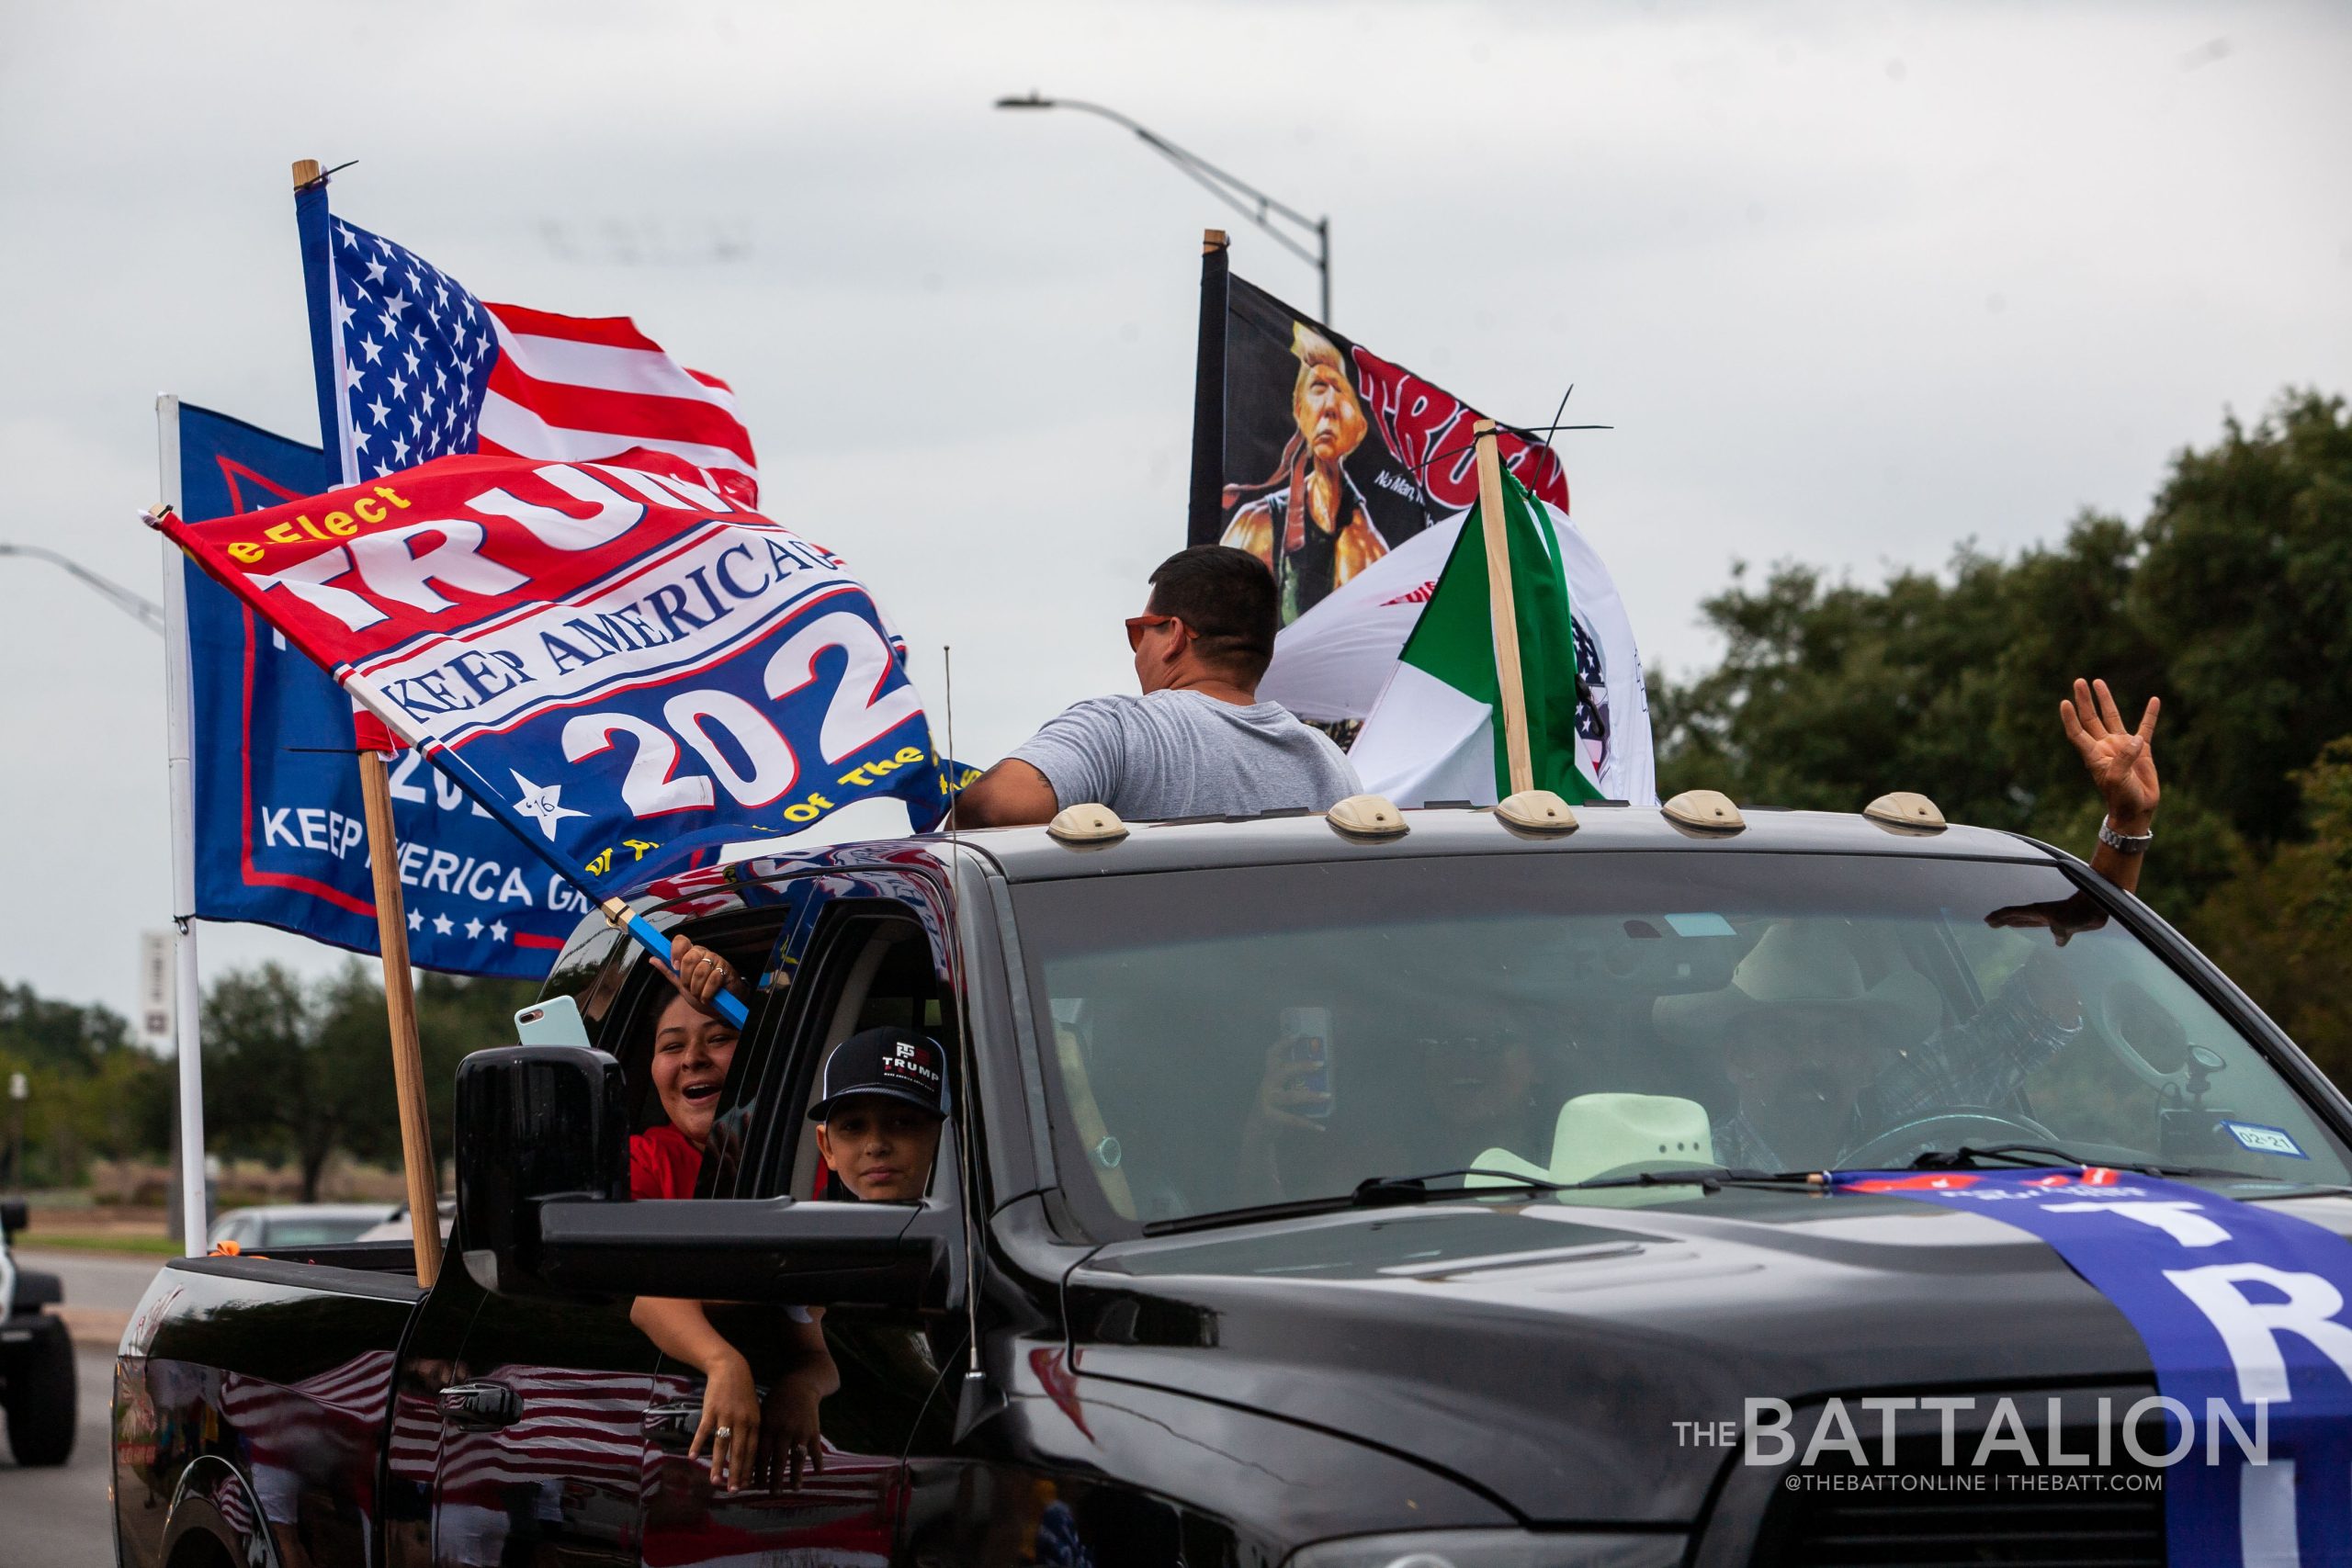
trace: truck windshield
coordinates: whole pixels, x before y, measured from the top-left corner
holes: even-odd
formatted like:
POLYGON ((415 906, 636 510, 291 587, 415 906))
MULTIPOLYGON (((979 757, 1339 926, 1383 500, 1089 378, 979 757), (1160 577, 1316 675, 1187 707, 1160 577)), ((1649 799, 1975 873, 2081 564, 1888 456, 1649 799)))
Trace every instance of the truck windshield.
POLYGON ((1765 1170, 1903 1168, 1928 1150, 2036 1144, 2091 1160, 2212 1168, 2292 1181, 2345 1182, 2346 1150, 2260 1052, 2184 978, 2047 863, 1706 851, 1368 860, 1035 883, 1013 890, 1036 1016, 1052 1026, 1046 1065, 1068 1186, 1111 1227, 1345 1192, 1364 1179, 1470 1168, 1563 1182, 1700 1165, 1765 1170))

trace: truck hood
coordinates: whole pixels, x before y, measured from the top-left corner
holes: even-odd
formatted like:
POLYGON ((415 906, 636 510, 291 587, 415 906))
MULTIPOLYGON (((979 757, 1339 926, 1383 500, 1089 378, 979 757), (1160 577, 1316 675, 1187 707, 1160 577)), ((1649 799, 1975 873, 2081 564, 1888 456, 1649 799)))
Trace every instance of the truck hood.
MULTIPOLYGON (((1531 1521, 1661 1523, 1694 1520, 1734 1450, 1704 1437, 1742 1422, 1747 1400, 1928 1393, 2001 1393, 2068 1387, 2154 1390, 2154 1371, 2143 1343, 2123 1314, 2032 1235, 1985 1216, 1893 1198, 1730 1189, 1710 1196, 1682 1188, 1593 1194, 1599 1201, 1508 1205, 1456 1201, 1112 1244, 1070 1275, 1066 1288, 1076 1398, 1093 1379, 1130 1381, 1265 1412, 1396 1450, 1477 1488, 1531 1521)), ((2305 1198, 2292 1211, 2343 1234, 2352 1234, 2352 1201, 2305 1198)))

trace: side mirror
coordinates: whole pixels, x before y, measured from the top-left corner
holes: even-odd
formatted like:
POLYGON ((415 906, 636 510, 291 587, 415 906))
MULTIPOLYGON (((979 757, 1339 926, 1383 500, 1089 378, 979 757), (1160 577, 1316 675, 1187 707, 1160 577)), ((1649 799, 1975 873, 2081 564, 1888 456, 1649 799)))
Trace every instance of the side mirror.
POLYGON ((28 1227, 28 1208, 26 1199, 0 1200, 0 1238, 22 1232, 28 1227))
POLYGON ((537 1270, 539 1206, 563 1197, 615 1203, 628 1199, 627 1134, 622 1119, 626 1102, 620 1065, 604 1052, 559 1045, 503 1047, 471 1054, 461 1063, 457 1080, 455 1145, 459 1232, 467 1268, 487 1290, 527 1289, 537 1270))
POLYGON ((567 1297, 649 1295, 776 1303, 935 1307, 949 1305, 951 1265, 960 1231, 956 1203, 937 1198, 917 1204, 797 1201, 791 1199, 632 1201, 628 1195, 624 1080, 614 1057, 572 1046, 513 1046, 475 1053, 462 1062, 457 1085, 458 1229, 465 1268, 484 1289, 509 1294, 567 1297))

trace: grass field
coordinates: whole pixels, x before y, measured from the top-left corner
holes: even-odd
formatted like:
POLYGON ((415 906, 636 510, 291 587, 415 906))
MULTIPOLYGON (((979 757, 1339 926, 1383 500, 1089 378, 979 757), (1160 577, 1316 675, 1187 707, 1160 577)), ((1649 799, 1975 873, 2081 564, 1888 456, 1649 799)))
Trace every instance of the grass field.
POLYGON ((181 1244, 159 1235, 84 1232, 29 1229, 15 1240, 25 1247, 144 1256, 172 1257, 182 1254, 181 1244))

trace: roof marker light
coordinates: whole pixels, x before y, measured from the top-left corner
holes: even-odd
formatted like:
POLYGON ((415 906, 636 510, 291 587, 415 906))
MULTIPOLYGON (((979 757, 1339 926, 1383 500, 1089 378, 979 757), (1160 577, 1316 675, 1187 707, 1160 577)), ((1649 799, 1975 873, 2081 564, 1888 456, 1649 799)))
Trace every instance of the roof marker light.
POLYGON ((1667 802, 1662 808, 1663 814, 1670 820, 1683 827, 1714 834, 1733 834, 1744 829, 1745 820, 1738 807, 1730 798, 1718 791, 1701 789, 1682 792, 1667 802))
POLYGON ((1344 798, 1332 806, 1327 815, 1331 826, 1345 835, 1357 838, 1382 839, 1401 836, 1409 830, 1399 810, 1385 796, 1370 794, 1361 794, 1344 798))
POLYGON ((1061 809, 1047 824, 1047 833, 1057 840, 1072 845, 1102 844, 1115 841, 1127 836, 1129 830, 1121 817, 1101 803, 1082 803, 1061 809))
POLYGON ((1880 796, 1864 808, 1862 816, 1883 828, 1925 833, 1940 832, 1948 827, 1947 819, 1933 801, 1915 792, 1893 792, 1880 796))
POLYGON ((1525 831, 1549 835, 1563 835, 1576 830, 1579 823, 1565 798, 1551 790, 1531 789, 1513 794, 1498 804, 1494 814, 1510 827, 1525 831))

